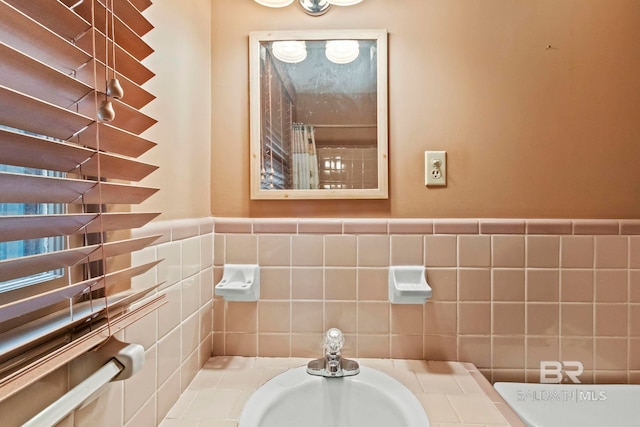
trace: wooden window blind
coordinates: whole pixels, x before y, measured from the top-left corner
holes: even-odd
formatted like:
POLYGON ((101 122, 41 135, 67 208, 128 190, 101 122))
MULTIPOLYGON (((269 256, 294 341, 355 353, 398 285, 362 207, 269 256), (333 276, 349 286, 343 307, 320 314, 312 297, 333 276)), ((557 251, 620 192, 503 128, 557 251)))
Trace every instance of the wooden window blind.
POLYGON ((131 280, 154 267, 158 262, 132 266, 130 254, 147 246, 159 236, 132 239, 130 230, 145 225, 159 213, 131 213, 131 205, 140 204, 158 190, 137 184, 157 168, 137 159, 156 144, 139 136, 157 121, 139 111, 155 98, 142 87, 155 74, 141 63, 154 51, 142 39, 153 27, 141 13, 152 4, 146 0, 0 0, 0 207, 0 245, 31 249, 0 252, 0 310, 0 399, 8 396, 95 346, 163 303, 163 297, 152 294, 159 284, 149 283, 132 289, 131 280), (125 94, 119 100, 107 96, 107 82, 114 77, 120 82, 125 94), (115 118, 99 120, 98 108, 107 100, 112 102, 115 118), (47 279, 24 285, 12 285, 33 276, 47 279))

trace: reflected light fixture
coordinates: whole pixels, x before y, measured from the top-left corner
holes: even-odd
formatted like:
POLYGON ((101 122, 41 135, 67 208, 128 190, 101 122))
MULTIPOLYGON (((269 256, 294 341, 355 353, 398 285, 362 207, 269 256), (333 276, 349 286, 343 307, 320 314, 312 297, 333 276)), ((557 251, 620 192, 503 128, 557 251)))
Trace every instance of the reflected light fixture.
POLYGON ((325 53, 327 58, 332 62, 338 64, 347 64, 355 60, 359 55, 359 42, 356 40, 328 40, 326 43, 325 53))
MULTIPOLYGON (((319 16, 325 14, 332 5, 341 6, 349 6, 357 4, 364 0, 297 0, 304 12, 312 16, 319 16)), ((253 0, 256 2, 264 6, 275 8, 279 8, 288 6, 296 0, 253 0)))
POLYGON ((290 40, 288 41, 275 41, 272 45, 272 51, 274 56, 280 61, 288 63, 298 63, 303 61, 307 56, 306 41, 300 41, 290 40))

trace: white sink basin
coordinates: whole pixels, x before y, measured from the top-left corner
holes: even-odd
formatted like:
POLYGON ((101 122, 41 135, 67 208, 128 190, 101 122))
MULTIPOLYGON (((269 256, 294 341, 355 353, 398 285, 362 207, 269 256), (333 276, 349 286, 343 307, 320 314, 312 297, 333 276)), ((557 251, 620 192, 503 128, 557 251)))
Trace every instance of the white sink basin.
POLYGON ((273 378, 258 389, 249 399, 243 410, 239 422, 239 427, 413 427, 429 427, 429 422, 422 406, 413 393, 402 384, 388 375, 370 368, 362 367, 358 375, 339 378, 325 378, 307 374, 305 366, 288 371, 273 378))

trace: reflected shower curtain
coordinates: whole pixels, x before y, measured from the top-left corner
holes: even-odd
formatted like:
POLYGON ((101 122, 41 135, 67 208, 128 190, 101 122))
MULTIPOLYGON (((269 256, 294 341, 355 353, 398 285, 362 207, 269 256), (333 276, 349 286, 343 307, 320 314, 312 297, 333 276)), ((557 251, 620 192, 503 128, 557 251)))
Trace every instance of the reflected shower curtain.
POLYGON ((317 158, 314 131, 313 126, 301 124, 293 124, 292 129, 293 175, 293 189, 318 189, 319 183, 318 162, 317 158))

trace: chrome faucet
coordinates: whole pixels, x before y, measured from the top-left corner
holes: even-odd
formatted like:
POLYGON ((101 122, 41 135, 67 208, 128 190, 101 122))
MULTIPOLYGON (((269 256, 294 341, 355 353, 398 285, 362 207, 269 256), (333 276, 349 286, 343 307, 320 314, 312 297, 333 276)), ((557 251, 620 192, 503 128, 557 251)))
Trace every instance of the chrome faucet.
POLYGON ((344 342, 344 337, 341 331, 336 328, 331 328, 325 333, 324 342, 325 357, 313 360, 308 363, 306 370, 308 374, 313 375, 327 377, 340 377, 357 375, 360 371, 359 364, 355 361, 341 357, 341 352, 344 342))

